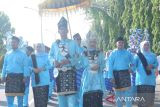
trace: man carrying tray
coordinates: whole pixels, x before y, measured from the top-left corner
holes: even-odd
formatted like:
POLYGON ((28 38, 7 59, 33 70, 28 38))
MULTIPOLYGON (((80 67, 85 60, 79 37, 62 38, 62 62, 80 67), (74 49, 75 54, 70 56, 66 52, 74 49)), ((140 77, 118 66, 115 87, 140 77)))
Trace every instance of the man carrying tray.
POLYGON ((130 79, 131 66, 129 65, 133 65, 133 59, 134 61, 133 57, 130 52, 127 51, 124 47, 124 39, 122 37, 118 37, 116 41, 116 43, 117 49, 113 50, 110 56, 109 61, 109 78, 111 78, 113 83, 114 83, 115 87, 115 89, 116 103, 117 107, 123 107, 122 102, 124 101, 121 99, 127 99, 125 100, 126 106, 127 107, 132 107, 132 101, 129 101, 129 96, 130 98, 132 94, 131 93, 131 77, 130 79))

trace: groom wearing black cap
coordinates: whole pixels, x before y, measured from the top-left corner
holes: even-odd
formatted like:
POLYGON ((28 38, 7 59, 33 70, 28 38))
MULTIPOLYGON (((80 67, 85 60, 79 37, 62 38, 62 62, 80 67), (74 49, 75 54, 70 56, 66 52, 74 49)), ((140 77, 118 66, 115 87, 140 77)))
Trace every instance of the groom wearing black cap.
POLYGON ((61 39, 53 43, 49 54, 49 58, 52 64, 55 68, 53 68, 58 70, 58 76, 56 77, 56 81, 57 91, 58 97, 59 107, 76 107, 76 94, 77 90, 76 85, 76 76, 75 69, 74 69, 76 62, 75 64, 76 55, 78 52, 78 46, 74 40, 68 39, 67 33, 68 35, 68 28, 67 21, 63 16, 58 23, 58 32, 60 35, 61 39))

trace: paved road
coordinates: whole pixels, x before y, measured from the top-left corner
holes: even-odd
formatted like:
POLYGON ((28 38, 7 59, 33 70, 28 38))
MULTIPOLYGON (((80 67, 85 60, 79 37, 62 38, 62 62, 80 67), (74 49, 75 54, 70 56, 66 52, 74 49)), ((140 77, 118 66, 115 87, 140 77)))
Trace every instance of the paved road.
MULTIPOLYGON (((160 107, 160 76, 158 76, 157 79, 156 94, 155 103, 155 107, 160 107)), ((5 94, 4 93, 4 86, 2 85, 0 85, 0 107, 7 107, 5 94)), ((48 107, 58 107, 58 103, 57 99, 56 94, 53 93, 53 95, 49 101, 48 103, 48 107)), ((29 102, 30 107, 34 107, 34 102, 32 93, 32 89, 30 89, 29 102)), ((114 107, 116 106, 104 100, 103 104, 104 106, 105 107, 114 107)), ((138 107, 135 105, 133 105, 133 107, 138 107)))

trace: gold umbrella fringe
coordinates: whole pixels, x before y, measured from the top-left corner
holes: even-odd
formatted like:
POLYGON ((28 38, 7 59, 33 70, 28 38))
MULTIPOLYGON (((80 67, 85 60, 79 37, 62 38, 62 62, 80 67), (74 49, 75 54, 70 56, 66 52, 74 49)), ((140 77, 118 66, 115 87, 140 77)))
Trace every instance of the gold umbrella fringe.
POLYGON ((89 7, 91 3, 91 1, 89 0, 63 0, 63 3, 62 0, 48 0, 43 3, 39 5, 39 9, 42 10, 44 11, 42 12, 63 12, 67 9, 69 11, 75 10, 81 8, 89 7), (75 2, 76 1, 78 2, 75 2))

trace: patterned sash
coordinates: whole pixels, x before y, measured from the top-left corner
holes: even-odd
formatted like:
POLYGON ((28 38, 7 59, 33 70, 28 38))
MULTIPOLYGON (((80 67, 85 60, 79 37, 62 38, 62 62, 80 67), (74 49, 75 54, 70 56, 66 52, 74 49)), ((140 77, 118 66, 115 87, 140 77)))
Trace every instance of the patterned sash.
POLYGON ((33 87, 33 91, 34 97, 35 107, 47 107, 48 100, 49 86, 47 85, 45 86, 43 86, 33 87))
POLYGON ((105 78, 105 85, 107 90, 113 92, 114 91, 113 88, 113 82, 112 84, 111 79, 107 78, 105 78))
POLYGON ((6 81, 5 90, 6 96, 23 96, 24 94, 25 88, 25 84, 23 80, 24 79, 23 74, 24 73, 17 73, 19 74, 15 73, 9 73, 8 75, 7 73, 6 81))
POLYGON ((65 72, 63 71, 59 71, 58 77, 56 78, 57 92, 58 95, 63 95, 72 94, 76 93, 77 89, 76 84, 76 74, 75 70, 70 70, 66 71, 65 72))
POLYGON ((152 73, 151 70, 149 70, 147 69, 148 63, 144 55, 139 51, 137 54, 139 57, 141 61, 147 75, 150 75, 152 73))
POLYGON ((80 68, 82 69, 78 69, 76 72, 76 79, 77 89, 80 89, 81 83, 81 79, 83 74, 84 68, 80 68))
POLYGON ((115 89, 120 90, 124 90, 128 89, 131 85, 131 78, 130 74, 128 70, 123 70, 115 71, 116 70, 113 71, 115 82, 115 89))
POLYGON ((95 90, 93 91, 85 92, 83 96, 83 107, 103 107, 103 101, 102 100, 103 96, 103 92, 100 90, 95 90))

